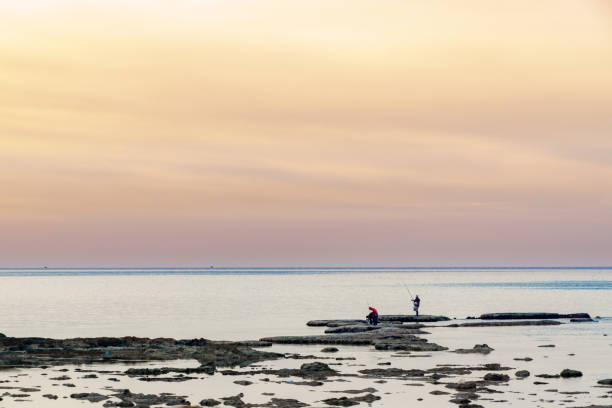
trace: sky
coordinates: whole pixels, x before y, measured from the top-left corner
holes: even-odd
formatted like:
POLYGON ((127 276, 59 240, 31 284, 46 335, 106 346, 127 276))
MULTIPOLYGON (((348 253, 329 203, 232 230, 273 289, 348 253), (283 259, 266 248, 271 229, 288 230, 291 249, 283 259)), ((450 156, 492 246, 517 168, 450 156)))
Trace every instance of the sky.
POLYGON ((359 266, 518 265, 612 265, 612 2, 605 0, 548 0, 534 1, 346 0, 176 0, 32 0, 0 4, 0 267, 58 266, 333 265, 359 266))

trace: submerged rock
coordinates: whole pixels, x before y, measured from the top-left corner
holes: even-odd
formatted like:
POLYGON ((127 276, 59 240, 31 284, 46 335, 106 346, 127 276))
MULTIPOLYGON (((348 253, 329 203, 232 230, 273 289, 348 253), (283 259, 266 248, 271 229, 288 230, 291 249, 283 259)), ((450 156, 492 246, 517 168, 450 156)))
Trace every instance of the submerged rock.
POLYGON ((488 354, 492 351, 494 351, 494 349, 490 347, 486 344, 477 344, 471 349, 458 349, 453 351, 453 352, 461 354, 477 353, 484 354, 488 354))
POLYGON ((108 399, 109 397, 96 393, 76 393, 70 395, 70 398, 81 400, 86 400, 93 403, 103 401, 108 399))

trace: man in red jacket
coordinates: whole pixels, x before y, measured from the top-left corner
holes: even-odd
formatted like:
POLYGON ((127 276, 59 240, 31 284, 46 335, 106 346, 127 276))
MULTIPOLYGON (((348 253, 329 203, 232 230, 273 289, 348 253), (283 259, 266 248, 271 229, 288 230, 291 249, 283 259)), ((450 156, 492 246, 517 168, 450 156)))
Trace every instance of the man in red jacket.
POLYGON ((372 325, 377 325, 378 323, 378 313, 376 309, 372 307, 369 307, 370 312, 371 311, 366 317, 368 319, 368 323, 372 325))

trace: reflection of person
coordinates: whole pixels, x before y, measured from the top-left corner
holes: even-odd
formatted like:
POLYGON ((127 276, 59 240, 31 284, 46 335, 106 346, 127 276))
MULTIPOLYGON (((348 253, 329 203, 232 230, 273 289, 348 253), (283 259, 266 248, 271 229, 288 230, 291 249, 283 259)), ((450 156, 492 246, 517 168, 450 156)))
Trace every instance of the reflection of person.
POLYGON ((416 313, 416 317, 417 316, 419 315, 420 299, 418 295, 416 295, 416 296, 413 300, 413 305, 414 305, 413 309, 416 313))
POLYGON ((371 311, 366 317, 368 321, 369 324, 376 325, 378 324, 378 313, 376 309, 372 307, 369 307, 370 312, 371 311))

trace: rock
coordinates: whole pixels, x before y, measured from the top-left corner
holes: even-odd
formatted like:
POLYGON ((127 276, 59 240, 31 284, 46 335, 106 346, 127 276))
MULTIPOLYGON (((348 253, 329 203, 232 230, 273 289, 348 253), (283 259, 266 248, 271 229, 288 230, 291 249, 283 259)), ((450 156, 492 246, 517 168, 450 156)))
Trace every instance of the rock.
POLYGON ((603 380, 599 380, 597 383, 601 385, 608 385, 612 386, 612 379, 601 379, 603 380))
MULTIPOLYGON (((176 340, 168 338, 152 338, 123 337, 115 338, 109 337, 89 338, 58 339, 30 337, 26 338, 0 337, 0 343, 0 368, 23 368, 72 364, 88 364, 100 362, 129 361, 156 361, 186 359, 197 359, 203 366, 212 365, 224 367, 244 366, 261 361, 283 358, 282 354, 255 350, 239 342, 214 342, 206 339, 176 340)), ((261 342, 256 342, 258 347, 265 344, 261 342)))
POLYGON ((367 393, 373 393, 379 391, 373 388, 369 387, 364 389, 358 390, 351 390, 335 391, 331 391, 329 392, 340 393, 354 394, 367 393))
POLYGON ((473 353, 488 354, 492 351, 495 350, 486 344, 477 344, 471 349, 458 349, 453 351, 453 352, 463 354, 473 353))
POLYGON ((350 406, 357 405, 360 403, 350 399, 347 397, 343 397, 339 398, 334 398, 326 399, 321 402, 323 402, 328 405, 337 406, 350 406))
POLYGON ((556 374, 539 374, 534 376, 540 378, 551 379, 560 378, 560 375, 556 374))
POLYGON ((220 402, 211 398, 207 398, 209 399, 202 399, 204 400, 200 401, 200 405, 204 407, 213 407, 218 405, 221 404, 220 402))
POLYGON ((525 378, 530 376, 530 372, 527 370, 520 370, 515 373, 515 376, 521 378, 525 378))
POLYGON ((338 348, 334 347, 326 347, 322 349, 321 348, 321 352, 330 353, 338 352, 339 350, 338 348))
POLYGON ((484 322, 470 322, 457 324, 457 323, 448 325, 443 327, 481 327, 516 326, 540 326, 559 325, 563 324, 561 322, 554 320, 527 320, 525 321, 506 321, 484 322))
POLYGON ((328 405, 337 406, 350 406, 357 405, 361 402, 372 403, 373 401, 380 400, 381 398, 372 394, 368 394, 360 397, 354 397, 350 398, 346 397, 325 399, 323 402, 328 405))
POLYGON ((236 407, 244 407, 246 404, 242 401, 242 397, 245 395, 241 393, 238 394, 234 396, 220 398, 224 401, 224 405, 226 405, 236 407))
POLYGON ((251 381, 245 380, 237 380, 232 383, 239 385, 246 386, 253 384, 251 381))
POLYGON ((0 333, 0 338, 6 338, 7 336, 2 333, 0 333))
POLYGON ((382 377, 423 377, 425 374, 425 370, 413 369, 406 370, 398 368, 389 368, 385 369, 379 368, 374 369, 369 369, 359 370, 358 372, 367 376, 382 377))
POLYGON ((443 316, 419 315, 420 316, 412 315, 382 315, 378 318, 380 322, 392 322, 396 323, 411 322, 432 322, 447 321, 451 319, 449 317, 443 316))
POLYGON ((591 318, 573 318, 569 320, 571 321, 569 322, 578 322, 576 323, 585 322, 597 322, 591 318))
POLYGON ((514 358, 515 361, 524 361, 528 362, 533 360, 533 358, 529 357, 526 357, 522 358, 514 358))
POLYGON ((509 381, 510 377, 509 376, 505 374, 493 373, 487 373, 484 377, 485 382, 486 381, 492 381, 496 382, 509 381))
POLYGON ((64 375, 62 376, 50 378, 50 380, 59 381, 70 380, 71 378, 71 377, 64 375))
POLYGON ((58 396, 53 394, 44 394, 43 397, 50 399, 57 400, 58 398, 58 396))
POLYGON ((536 312, 534 313, 490 313, 481 315, 480 318, 482 320, 508 320, 531 319, 548 319, 571 318, 590 318, 590 314, 586 313, 563 314, 555 313, 544 313, 536 312))
POLYGON ((447 395, 451 393, 447 392, 438 390, 433 390, 435 391, 431 391, 430 394, 435 395, 447 395))
POLYGON ((552 348, 557 347, 553 344, 549 344, 545 345, 540 345, 536 347, 543 348, 552 348))
POLYGON ((358 325, 343 325, 335 327, 331 327, 323 331, 327 334, 342 333, 352 333, 363 332, 380 329, 383 326, 376 326, 364 324, 358 325))
POLYGON ((583 375, 583 373, 577 370, 568 369, 564 369, 560 374, 561 377, 564 378, 582 377, 583 375))
POLYGON ((352 325, 363 324, 367 322, 364 320, 314 320, 307 322, 307 326, 314 327, 335 327, 345 325, 352 325))
POLYGON ((81 400, 86 400, 93 403, 103 401, 108 399, 108 397, 97 393, 76 393, 70 395, 70 398, 81 400))

